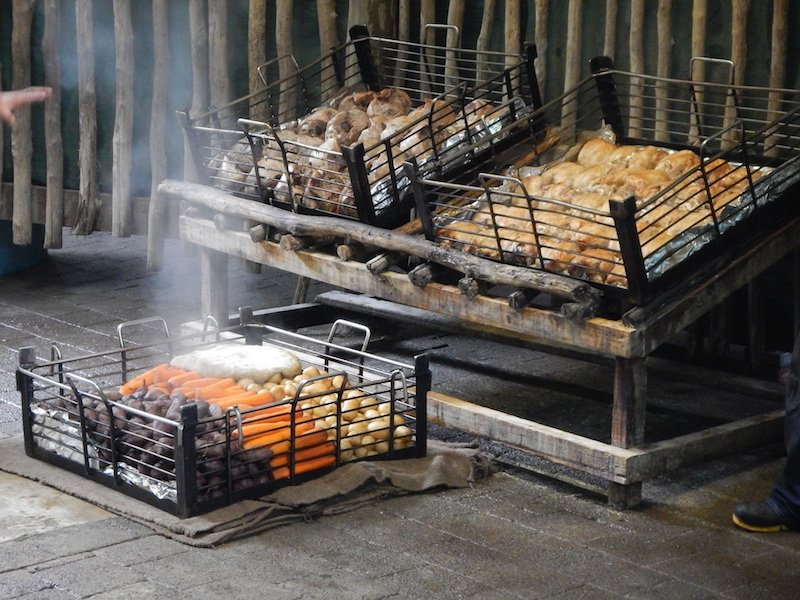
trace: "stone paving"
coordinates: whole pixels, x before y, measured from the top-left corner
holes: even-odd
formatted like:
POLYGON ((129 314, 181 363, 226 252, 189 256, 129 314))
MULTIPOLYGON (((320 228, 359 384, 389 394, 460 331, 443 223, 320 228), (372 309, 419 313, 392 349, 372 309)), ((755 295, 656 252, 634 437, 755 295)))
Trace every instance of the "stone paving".
MULTIPOLYGON (((625 512, 609 508, 603 498, 531 472, 506 467, 468 489, 438 491, 387 500, 358 511, 283 527, 213 549, 193 548, 154 534, 147 528, 24 479, 0 473, 0 598, 187 599, 249 598, 301 599, 538 598, 797 598, 800 585, 800 534, 753 535, 734 529, 729 512, 738 499, 765 494, 782 464, 778 444, 674 472, 645 484, 643 505, 625 512)), ((48 357, 50 341, 57 341, 69 355, 115 348, 115 327, 121 321, 161 314, 172 326, 200 316, 196 257, 184 254, 178 242, 170 242, 163 271, 152 273, 145 269, 146 241, 138 237, 119 239, 100 233, 85 237, 65 236, 64 248, 50 251, 46 263, 16 274, 0 276, 0 436, 11 436, 20 432, 19 398, 14 377, 19 347, 34 346, 39 357, 48 357)), ((290 303, 294 290, 293 277, 268 271, 256 276, 232 264, 229 296, 258 309, 290 303)), ((531 358, 529 363, 562 369, 563 385, 582 373, 559 358, 531 358)), ((326 288, 312 283, 309 298, 326 288)))

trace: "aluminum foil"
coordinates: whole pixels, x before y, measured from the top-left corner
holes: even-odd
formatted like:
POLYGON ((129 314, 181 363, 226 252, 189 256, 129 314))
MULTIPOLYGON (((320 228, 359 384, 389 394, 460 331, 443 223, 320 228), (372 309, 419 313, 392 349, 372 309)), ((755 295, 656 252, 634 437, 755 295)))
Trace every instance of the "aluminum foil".
MULTIPOLYGON (((32 416, 32 424, 31 429, 36 445, 43 449, 69 460, 84 465, 84 451, 80 427, 70 419, 70 414, 61 409, 45 408, 41 406, 33 406, 31 410, 32 416)), ((89 442, 87 448, 89 468, 96 469, 100 468, 97 449, 89 442)))

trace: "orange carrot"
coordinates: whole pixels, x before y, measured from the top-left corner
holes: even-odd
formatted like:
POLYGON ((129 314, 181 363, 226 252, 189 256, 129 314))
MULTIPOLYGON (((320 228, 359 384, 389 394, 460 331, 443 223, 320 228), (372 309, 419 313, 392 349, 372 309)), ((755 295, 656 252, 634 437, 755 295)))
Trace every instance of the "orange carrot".
POLYGON ((195 371, 185 371, 181 374, 177 374, 169 378, 167 382, 174 388, 180 387, 184 382, 200 378, 200 374, 195 371))
POLYGON ((214 398, 208 400, 209 403, 217 405, 223 410, 238 405, 242 407, 250 407, 252 402, 261 402, 256 400, 257 392, 246 391, 242 393, 229 396, 214 398))
POLYGON ((180 386, 175 388, 175 391, 179 391, 184 393, 209 386, 220 384, 223 380, 223 378, 215 377, 201 377, 182 382, 180 386))
POLYGON ((167 367, 159 371, 154 378, 154 383, 168 384, 169 379, 183 374, 188 372, 184 369, 173 367, 168 365, 167 367))
POLYGON ((124 395, 133 393, 141 387, 144 386, 146 387, 153 383, 155 378, 160 372, 169 367, 169 363, 161 363, 122 384, 119 389, 120 393, 124 395))
POLYGON ((209 400, 220 397, 231 396, 244 393, 247 391, 231 379, 226 379, 218 383, 203 387, 197 388, 194 395, 195 398, 201 400, 209 400))
MULTIPOLYGON (((295 451, 294 456, 295 464, 315 458, 327 455, 333 455, 336 449, 336 445, 334 441, 327 442, 326 442, 295 451)), ((283 442, 272 447, 274 455, 270 462, 270 466, 274 469, 278 467, 288 465, 289 461, 288 447, 283 453, 275 453, 275 447, 285 443, 283 442)))
MULTIPOLYGON (((243 438, 247 438, 283 427, 289 427, 290 423, 288 419, 274 422, 264 421, 245 423, 242 427, 242 432, 243 438)), ((238 429, 234 429, 232 433, 233 437, 238 436, 238 429)))
MULTIPOLYGON (((262 434, 247 439, 242 442, 242 448, 247 449, 263 446, 271 446, 279 442, 291 439, 292 427, 288 426, 281 428, 262 434)), ((296 437, 300 434, 308 432, 314 428, 313 422, 304 422, 297 424, 294 428, 296 437)))
POLYGON ((314 428, 306 432, 301 432, 295 435, 295 449, 301 449, 325 443, 328 439, 327 430, 314 428))
MULTIPOLYGON (((295 475, 301 474, 331 466, 335 464, 336 458, 333 454, 319 457, 295 463, 294 468, 295 475)), ((290 466, 282 466, 272 470, 271 475, 274 480, 284 479, 290 477, 290 466)))

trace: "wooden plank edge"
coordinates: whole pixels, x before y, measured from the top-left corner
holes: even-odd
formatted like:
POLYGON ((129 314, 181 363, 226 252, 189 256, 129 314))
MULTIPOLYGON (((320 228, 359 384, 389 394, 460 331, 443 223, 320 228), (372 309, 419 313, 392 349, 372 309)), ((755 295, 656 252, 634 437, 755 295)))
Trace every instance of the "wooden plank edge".
POLYGON ((747 449, 782 440, 784 409, 777 409, 667 440, 630 449, 632 454, 626 465, 628 479, 632 481, 643 481, 676 469, 723 456, 735 454, 747 449))
POLYGON ((442 426, 480 436, 536 454, 546 459, 616 483, 626 484, 632 481, 628 475, 626 465, 637 454, 636 450, 621 448, 525 419, 431 390, 428 394, 428 420, 442 426))

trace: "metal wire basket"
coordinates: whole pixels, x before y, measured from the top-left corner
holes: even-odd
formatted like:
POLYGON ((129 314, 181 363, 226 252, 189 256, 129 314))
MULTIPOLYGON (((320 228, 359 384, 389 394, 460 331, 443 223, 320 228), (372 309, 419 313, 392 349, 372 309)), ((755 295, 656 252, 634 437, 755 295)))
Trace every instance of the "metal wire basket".
MULTIPOLYGON (((277 59, 259 69, 266 89, 194 118, 180 114, 201 180, 239 195, 298 212, 341 216, 379 225, 396 224, 407 218, 411 203, 401 165, 409 156, 440 174, 450 173, 473 157, 455 150, 466 142, 475 151, 483 147, 478 141, 494 137, 499 128, 507 138, 508 125, 541 103, 533 66, 535 48, 527 47, 525 57, 496 52, 483 52, 369 36, 364 26, 351 28, 350 41, 301 69, 290 56, 277 59), (360 140, 341 134, 320 144, 320 122, 314 119, 318 109, 351 101, 354 95, 366 96, 382 90, 405 94, 411 103, 402 119, 380 122, 390 129, 369 129, 360 140), (281 60, 295 64, 294 75, 276 80, 270 77, 281 60)), ((349 132, 353 123, 345 123, 343 131, 349 132)))
MULTIPOLYGON (((732 64, 725 62, 730 75, 721 82, 667 79, 617 70, 607 57, 592 60, 592 74, 572 89, 524 118, 530 137, 479 167, 468 184, 455 184, 418 174, 417 205, 428 239, 498 261, 524 265, 587 280, 635 304, 642 304, 703 261, 721 244, 743 243, 797 208, 789 200, 800 179, 800 91, 732 85, 732 64), (604 145, 607 151, 602 161, 590 153, 604 145)), ((694 59, 693 69, 700 60, 717 67, 721 61, 694 59)))
POLYGON ((410 366, 366 352, 370 331, 359 324, 336 320, 325 340, 253 322, 213 332, 172 338, 164 324, 164 335, 147 344, 126 342, 122 333, 135 326, 156 325, 164 320, 154 319, 120 324, 121 349, 66 359, 55 346, 50 360, 42 363, 23 359, 17 374, 22 400, 25 452, 182 517, 194 516, 242 499, 258 497, 278 488, 322 475, 346 462, 374 457, 388 459, 425 455, 426 451, 425 409, 430 376, 424 356, 410 366), (202 399, 179 399, 176 391, 167 396, 154 384, 130 394, 120 392, 122 384, 181 353, 221 344, 262 344, 288 351, 299 357, 305 369, 294 380, 294 392, 278 400, 220 406, 202 399), (361 335, 360 347, 342 346, 337 337, 346 329, 361 335), (278 431, 280 439, 258 437, 278 431))

